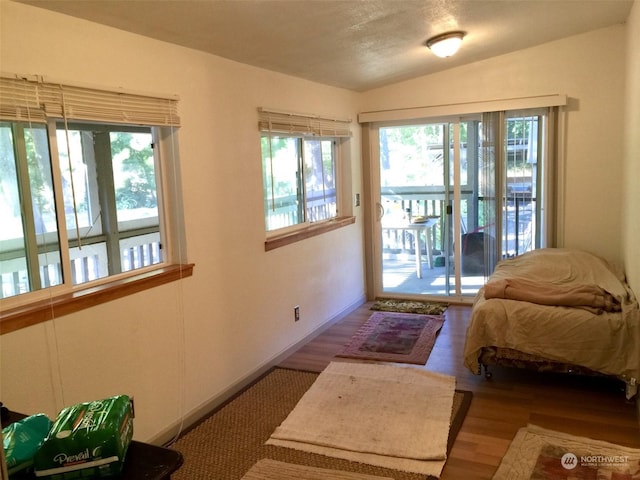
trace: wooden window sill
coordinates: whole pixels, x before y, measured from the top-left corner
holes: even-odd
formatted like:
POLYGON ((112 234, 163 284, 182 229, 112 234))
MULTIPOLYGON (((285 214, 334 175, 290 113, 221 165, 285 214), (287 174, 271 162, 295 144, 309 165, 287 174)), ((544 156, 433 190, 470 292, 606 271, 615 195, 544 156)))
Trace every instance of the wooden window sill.
POLYGON ((285 234, 276 236, 269 238, 265 241, 265 251, 268 251, 287 245, 331 231, 355 223, 355 217, 351 216, 347 217, 339 217, 329 221, 313 224, 312 224, 306 228, 285 234))
POLYGON ((97 305, 187 277, 192 276, 194 264, 178 265, 168 266, 104 284, 60 295, 54 297, 4 311, 0 311, 0 335, 45 322, 54 318, 80 311, 97 305))

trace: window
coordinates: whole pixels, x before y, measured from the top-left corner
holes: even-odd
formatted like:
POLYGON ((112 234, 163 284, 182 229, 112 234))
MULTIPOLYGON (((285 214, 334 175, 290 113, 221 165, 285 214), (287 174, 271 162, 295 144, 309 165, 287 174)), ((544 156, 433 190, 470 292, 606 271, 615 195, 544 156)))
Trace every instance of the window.
POLYGON ((265 220, 267 232, 296 225, 332 219, 337 216, 337 197, 335 171, 335 141, 331 139, 307 139, 291 137, 282 137, 262 136, 262 156, 265 199, 265 220))
POLYGON ((177 160, 172 146, 162 139, 172 139, 179 121, 175 111, 175 100, 162 99, 49 84, 21 79, 0 78, 0 107, 0 299, 39 299, 38 293, 50 288, 60 293, 76 290, 114 276, 121 276, 168 264, 177 260, 169 247, 175 211, 165 205, 176 198, 177 186, 167 182, 163 192, 162 174, 171 175, 170 162, 177 160))
POLYGON ((61 257, 54 193, 52 169, 46 128, 42 126, 30 126, 20 123, 4 123, 0 124, 0 225, 0 277, 2 281, 1 298, 20 294, 50 286, 61 285, 62 275, 59 268, 61 257))
POLYGON ((280 231, 338 218, 341 192, 338 177, 339 167, 339 154, 343 138, 351 135, 348 125, 350 121, 319 118, 315 116, 283 113, 260 109, 260 128, 262 132, 261 141, 266 232, 280 231))
POLYGON ((67 235, 72 268, 71 273, 74 285, 162 262, 156 179, 156 163, 153 151, 152 133, 150 128, 128 129, 118 126, 93 126, 85 125, 57 129, 57 135, 63 191, 67 235))

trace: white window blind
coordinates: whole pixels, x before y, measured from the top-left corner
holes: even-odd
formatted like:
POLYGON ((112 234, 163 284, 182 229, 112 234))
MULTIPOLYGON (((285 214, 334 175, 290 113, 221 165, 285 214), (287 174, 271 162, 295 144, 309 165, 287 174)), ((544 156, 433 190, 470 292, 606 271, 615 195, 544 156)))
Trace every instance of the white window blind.
POLYGON ((278 134, 297 135, 303 135, 326 137, 351 137, 352 133, 350 129, 351 120, 329 118, 308 114, 292 113, 259 108, 259 127, 260 131, 278 134))
POLYGON ((38 122, 42 123, 46 121, 44 109, 39 100, 38 89, 36 83, 23 80, 11 79, 0 77, 0 119, 8 121, 38 122))
POLYGON ((173 98, 163 98, 118 91, 111 91, 79 86, 61 84, 23 78, 3 76, 0 79, 0 117, 4 120, 41 122, 49 118, 64 118, 76 120, 152 126, 180 126, 180 120, 177 110, 177 100, 173 98))

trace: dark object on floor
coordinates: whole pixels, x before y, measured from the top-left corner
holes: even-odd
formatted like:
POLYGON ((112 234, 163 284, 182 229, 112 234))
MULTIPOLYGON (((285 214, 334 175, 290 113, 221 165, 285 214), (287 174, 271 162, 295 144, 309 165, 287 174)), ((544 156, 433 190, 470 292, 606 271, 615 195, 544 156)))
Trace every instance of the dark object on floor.
POLYGON ((494 250, 495 240, 492 236, 483 232, 472 232, 461 235, 461 271, 463 275, 477 275, 490 274, 493 269, 493 264, 489 260, 494 250))

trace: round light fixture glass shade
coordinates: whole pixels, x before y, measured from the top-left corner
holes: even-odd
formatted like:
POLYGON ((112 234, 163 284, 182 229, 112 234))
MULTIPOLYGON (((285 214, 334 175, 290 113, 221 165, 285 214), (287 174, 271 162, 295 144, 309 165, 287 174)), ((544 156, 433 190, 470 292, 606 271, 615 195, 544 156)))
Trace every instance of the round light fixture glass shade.
POLYGON ((449 57, 455 54, 460 47, 464 36, 464 32, 449 32, 429 39, 426 44, 429 49, 436 55, 443 58, 449 57))

